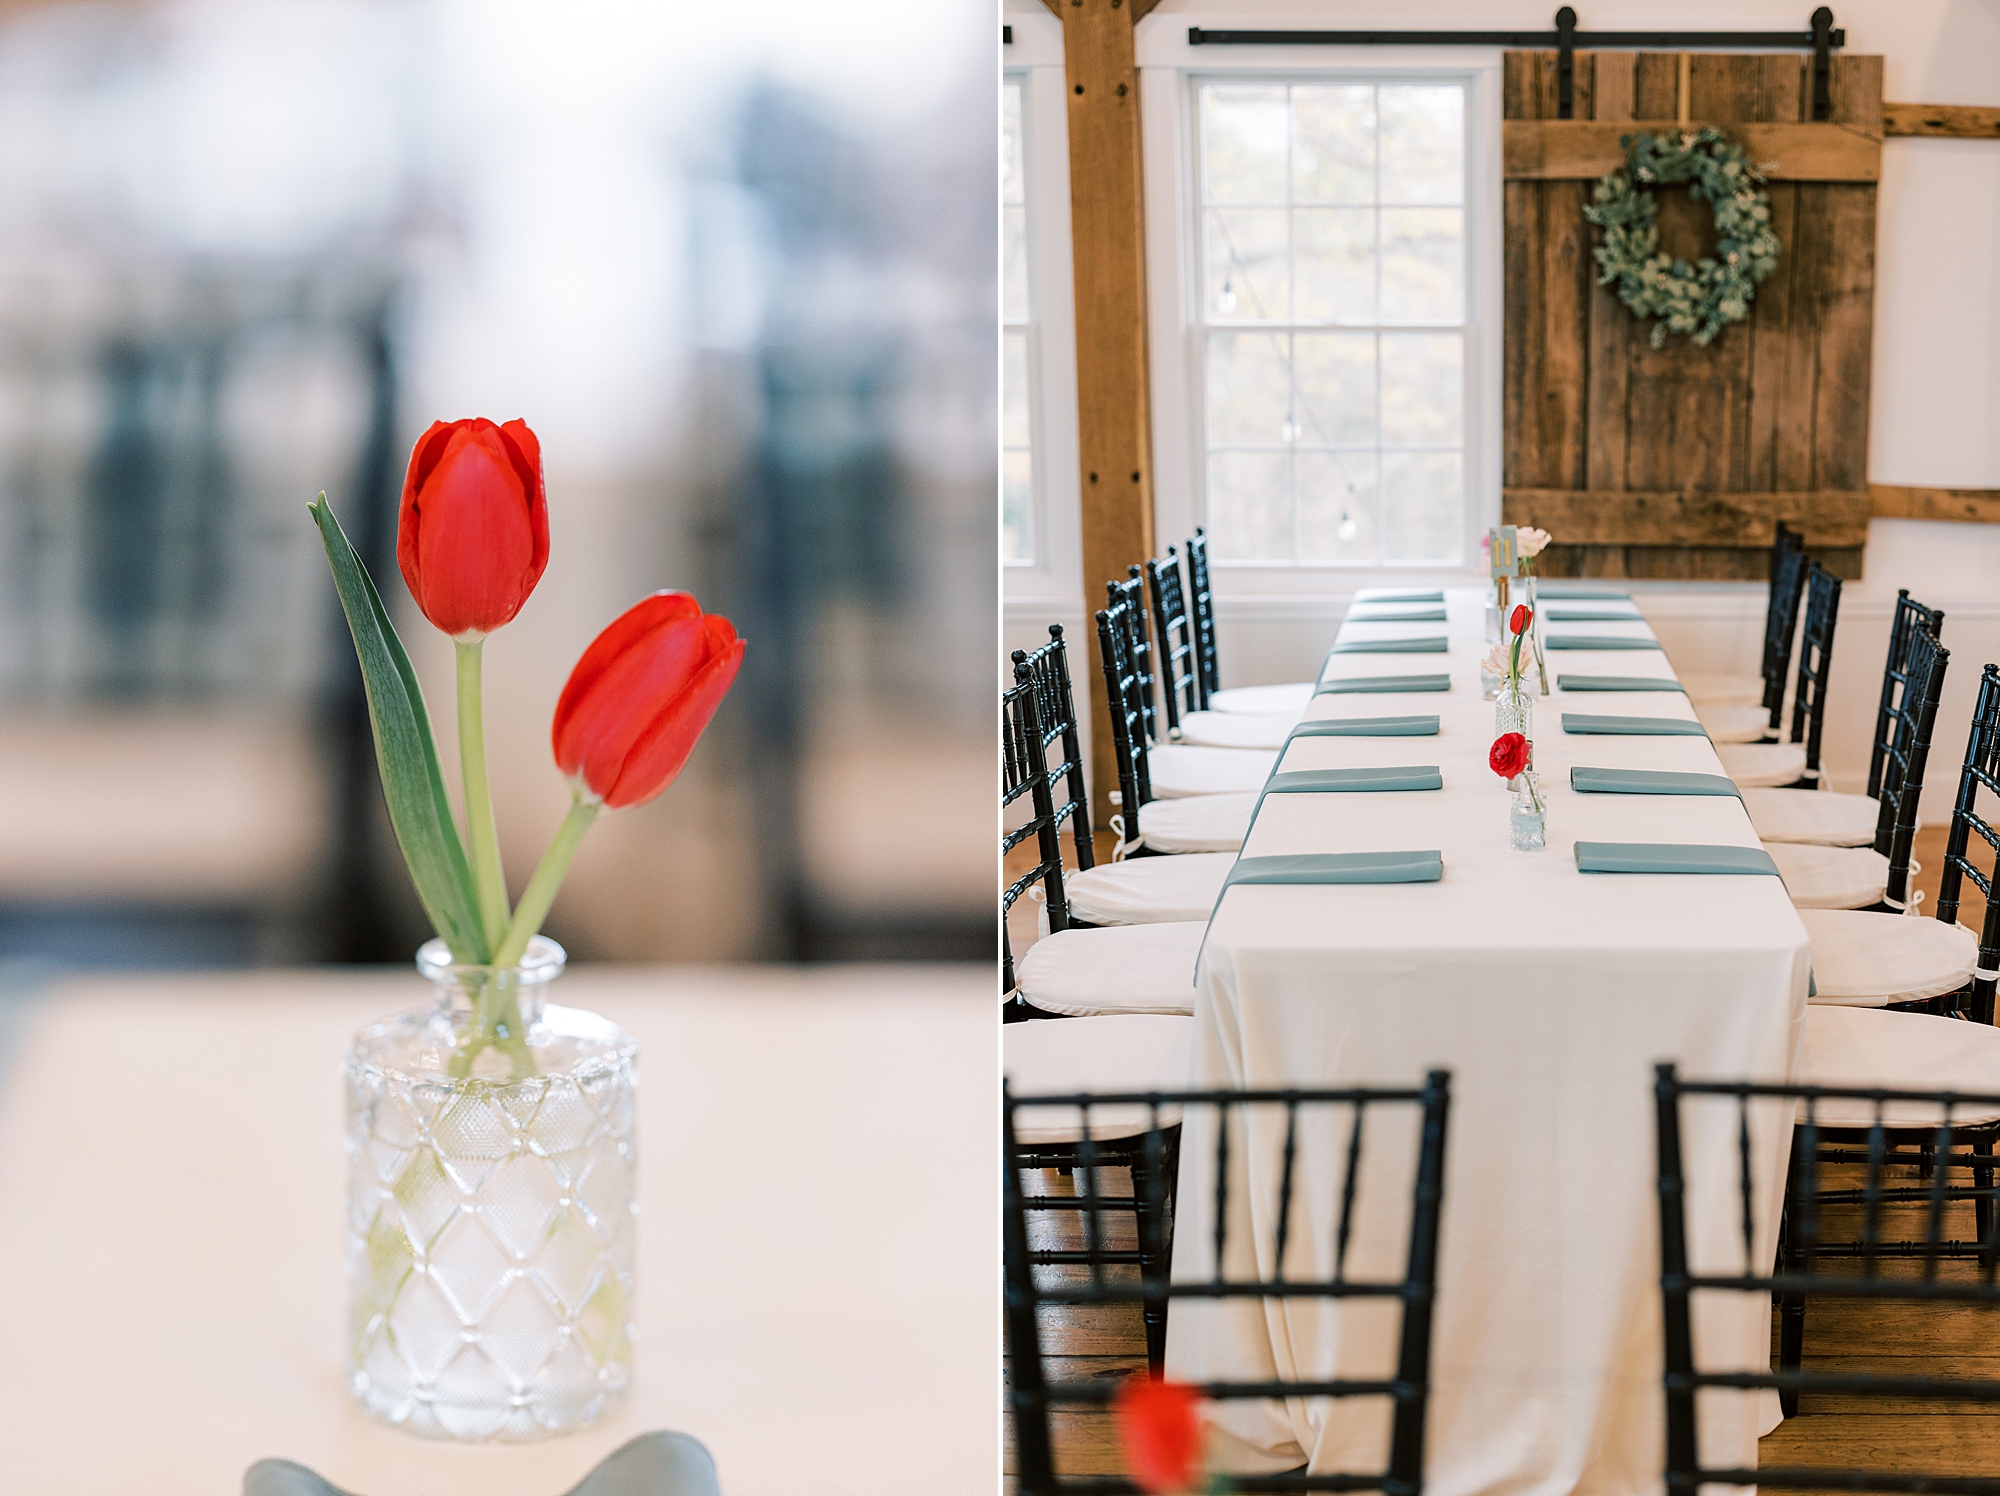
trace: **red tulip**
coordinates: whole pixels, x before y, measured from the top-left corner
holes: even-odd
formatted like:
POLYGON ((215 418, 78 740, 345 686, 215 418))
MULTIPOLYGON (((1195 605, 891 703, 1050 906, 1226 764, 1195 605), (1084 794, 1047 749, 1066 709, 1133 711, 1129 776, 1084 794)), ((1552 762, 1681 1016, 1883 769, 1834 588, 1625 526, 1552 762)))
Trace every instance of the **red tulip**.
POLYGON ((1122 1382, 1111 1407, 1127 1473, 1144 1491, 1155 1493, 1191 1491, 1201 1472, 1201 1430, 1198 1415, 1199 1396, 1193 1388, 1139 1373, 1122 1382))
POLYGON ((558 769, 611 810, 642 803, 660 794, 678 774, 736 675, 745 645, 726 618, 703 614, 695 597, 685 592, 661 591, 648 596, 614 621, 588 647, 570 675, 555 711, 552 739, 558 769))
POLYGON ((1517 605, 1513 610, 1510 620, 1510 630, 1512 634, 1518 636, 1524 634, 1532 617, 1532 613, 1526 605, 1517 605))
POLYGON ((547 563, 549 547, 545 493, 538 440, 521 419, 499 425, 477 418, 432 424, 413 449, 402 494, 397 556, 404 579, 424 614, 441 631, 460 639, 482 637, 513 619, 536 586, 547 563))
POLYGON ((1492 745, 1489 756, 1489 765, 1495 773, 1505 779, 1511 779, 1522 771, 1529 761, 1530 751, 1528 740, 1517 731, 1500 735, 1492 745))

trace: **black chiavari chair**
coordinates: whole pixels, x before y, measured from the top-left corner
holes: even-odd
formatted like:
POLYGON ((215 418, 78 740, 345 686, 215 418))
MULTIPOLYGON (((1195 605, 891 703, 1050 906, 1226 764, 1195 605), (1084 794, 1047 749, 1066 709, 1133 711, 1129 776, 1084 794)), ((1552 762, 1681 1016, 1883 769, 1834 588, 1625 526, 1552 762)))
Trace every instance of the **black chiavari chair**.
POLYGON ((1827 690, 1842 585, 1839 579, 1816 562, 1810 562, 1806 587, 1805 622, 1797 653, 1797 671, 1789 743, 1732 744, 1719 742, 1715 748, 1726 772, 1741 785, 1815 790, 1818 786, 1827 690))
POLYGON ((2000 1496, 2000 1477, 1839 1468, 1708 1466, 1700 1456, 1696 1399, 1706 1389, 1777 1390, 1789 1416, 1801 1395, 1828 1394, 1853 1399, 2000 1402, 2000 1381, 1804 1368, 1801 1348, 1807 1298, 2000 1305, 2000 1236, 1993 1231, 1993 1138, 2000 1129, 2000 1088, 1965 1090, 1681 1080, 1672 1064, 1657 1066, 1655 1089, 1666 1415, 1666 1487, 1671 1496, 1695 1496, 1703 1486, 1726 1485, 1788 1490, 1927 1491, 2000 1496), (1734 1147, 1697 1149, 1695 1156, 1718 1159, 1734 1153, 1742 1256, 1736 1272, 1723 1262, 1696 1267, 1689 1245, 1687 1158, 1682 1124, 1689 1099, 1734 1108, 1734 1147), (1695 1357, 1692 1304, 1696 1294, 1741 1294, 1781 1304, 1781 1352, 1776 1370, 1702 1370, 1695 1357), (1781 1242, 1774 1267, 1755 1241, 1754 1135, 1771 1122, 1793 1123, 1781 1242), (1764 1124, 1752 1125, 1757 1104, 1784 1110, 1764 1124), (1952 1238, 1969 1217, 1975 1239, 1952 1238), (1885 1263, 1920 1263, 1885 1272, 1885 1263))
POLYGON ((1790 670, 1801 600, 1806 587, 1809 563, 1804 553, 1802 537, 1780 524, 1773 544, 1761 673, 1765 683, 1762 705, 1769 717, 1765 740, 1776 742, 1782 724, 1786 681, 1790 670))
POLYGON ((1171 546, 1164 558, 1149 558, 1144 567, 1152 604, 1152 618, 1160 655, 1158 666, 1168 737, 1178 738, 1183 717, 1203 709, 1203 694, 1199 674, 1197 649, 1185 600, 1179 558, 1171 546))
POLYGON ((1394 1300, 1401 1305, 1394 1375, 1366 1379, 1332 1376, 1195 1383, 1201 1398, 1226 1402, 1380 1398, 1390 1405, 1387 1468, 1363 1473, 1286 1473, 1232 1477, 1231 1489, 1263 1492, 1378 1491, 1420 1496, 1449 1090, 1449 1074, 1434 1070, 1420 1088, 1170 1091, 1121 1094, 1006 1095, 1004 1105, 1005 1309, 1009 1354, 1009 1400, 1022 1496, 1134 1493, 1141 1488, 1122 1477, 1066 1475, 1058 1467, 1052 1415, 1059 1410, 1106 1406, 1118 1388, 1113 1378, 1061 1379, 1051 1374, 1044 1310, 1126 1304, 1142 1309, 1151 1367, 1159 1367, 1169 1306, 1176 1301, 1288 1303, 1297 1300, 1394 1300), (1362 1214, 1361 1175, 1364 1112, 1370 1137, 1383 1134, 1383 1112, 1414 1108, 1418 1135, 1401 1276, 1349 1273, 1349 1247, 1362 1214), (1275 1252, 1269 1277, 1236 1269, 1254 1254, 1227 1231, 1232 1111, 1245 1135, 1259 1109, 1283 1117, 1284 1167, 1269 1217, 1275 1252), (1171 1275, 1175 1191, 1185 1122, 1212 1112, 1216 1187, 1211 1272, 1178 1278, 1171 1275), (1338 1218, 1326 1243, 1309 1242, 1294 1217, 1293 1198, 1306 1169, 1298 1144, 1302 1112, 1309 1129, 1316 1116, 1348 1121, 1337 1175, 1338 1218), (1068 1166, 1073 1184, 1067 1192, 1029 1193, 1025 1174, 1068 1166), (1132 1172, 1130 1195, 1106 1194, 1099 1171, 1122 1168, 1132 1172), (1131 1218, 1131 1245, 1110 1226, 1131 1218))
POLYGON ((1111 734, 1119 778, 1119 800, 1124 841, 1136 841, 1140 808, 1153 799, 1149 775, 1150 737, 1146 729, 1142 678, 1131 647, 1130 601, 1118 601, 1095 615, 1111 734))
POLYGON ((1996 984, 2000 984, 2000 900, 1995 900, 1994 885, 2000 881, 2000 830, 1977 810, 1980 789, 2000 798, 2000 668, 1989 662, 1982 673, 1941 874, 1937 918, 1957 925, 1966 881, 1976 886, 1986 903, 1973 980, 1960 1008, 1977 1024, 1993 1024, 1996 984), (1984 873, 1971 858, 1971 840, 1975 832, 1992 856, 1984 873))
POLYGON ((1016 827, 1002 831, 1002 857, 1033 839, 1038 856, 1035 865, 1007 883, 1002 894, 1003 997, 1010 998, 1015 988, 1014 964, 1005 919, 1017 901, 1039 882, 1043 887, 1051 930, 1068 929, 1069 921, 1063 883, 1060 837, 1046 756, 1044 734, 1038 710, 1039 687, 1017 661, 1015 685, 1002 694, 1003 814, 1025 799, 1029 816, 1016 827))
POLYGON ((1123 631, 1132 678, 1131 691, 1133 701, 1140 711, 1140 725, 1147 742, 1162 742, 1155 699, 1156 670, 1145 594, 1146 586, 1142 567, 1135 563, 1129 566, 1126 581, 1106 581, 1107 610, 1123 631))
POLYGON ((1904 670, 1891 741, 1885 748, 1878 744, 1885 771, 1877 777, 1878 801, 1881 807, 1874 851, 1888 859, 1888 880, 1879 912, 1902 914, 1911 904, 1910 878, 1914 837, 1939 702, 1950 656, 1928 629, 1914 629, 1905 647, 1904 670))
POLYGON ((1185 543, 1190 614, 1193 620, 1197 667, 1204 705, 1220 689, 1213 593, 1210 578, 1205 530, 1197 525, 1193 537, 1185 543))
POLYGON ((1910 651, 1918 633, 1927 631, 1934 640, 1940 641, 1945 613, 1912 600, 1907 589, 1899 589, 1894 615, 1873 740, 1866 795, 1872 799, 1882 793, 1885 771, 1896 743, 1910 694, 1910 651))
POLYGON ((1042 733, 1045 759, 1049 748, 1060 743, 1060 758, 1048 766, 1052 794, 1060 797, 1054 811, 1057 828, 1066 820, 1070 823, 1077 869, 1088 870, 1095 862, 1090 811, 1082 760, 1080 731, 1063 627, 1059 624, 1049 625, 1050 642, 1031 652, 1015 651, 1012 656, 1017 683, 1032 683, 1036 692, 1036 707, 1042 733))

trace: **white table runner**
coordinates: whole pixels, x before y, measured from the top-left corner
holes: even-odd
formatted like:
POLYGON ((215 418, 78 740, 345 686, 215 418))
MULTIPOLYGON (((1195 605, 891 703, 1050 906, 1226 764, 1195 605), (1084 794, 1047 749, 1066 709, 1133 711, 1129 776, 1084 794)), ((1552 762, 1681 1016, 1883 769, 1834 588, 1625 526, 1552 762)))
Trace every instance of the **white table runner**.
MULTIPOLYGON (((1574 865, 1576 840, 1758 844, 1738 798, 1576 794, 1567 783, 1571 764, 1719 773, 1705 737, 1565 736, 1562 712, 1693 717, 1679 692, 1563 693, 1537 698, 1534 747, 1548 808, 1549 847, 1524 854, 1507 847, 1509 794, 1485 762, 1494 734, 1494 706, 1480 697, 1477 663, 1486 650, 1479 592, 1447 593, 1448 624, 1348 623, 1340 639, 1449 636, 1448 654, 1330 654, 1326 679, 1449 671, 1449 692, 1316 696, 1309 718, 1438 714, 1438 737, 1294 739, 1280 769, 1437 764, 1445 785, 1427 793, 1282 795, 1265 804, 1242 855, 1438 849, 1445 868, 1440 884, 1234 887, 1213 919, 1197 984, 1194 1082, 1198 1085, 1408 1083, 1440 1065, 1453 1073, 1425 1485, 1436 1496, 1657 1492, 1664 1487, 1652 1065, 1674 1059, 1690 1077, 1788 1077, 1798 1056, 1809 963, 1807 935, 1775 877, 1584 875, 1574 865)), ((1180 1302, 1170 1318, 1169 1374, 1190 1379, 1388 1371, 1393 1310, 1180 1302)), ((1237 1470, 1382 1468, 1389 1415, 1381 1403, 1232 1407, 1217 1434, 1218 1455, 1237 1470)), ((1699 1267, 1741 1266, 1732 1118, 1716 1111, 1689 1129, 1691 1248, 1699 1267)), ((1350 1265, 1400 1275, 1412 1139, 1380 1136, 1364 1177, 1364 1230, 1350 1265)), ((1233 1139, 1229 1228, 1268 1273, 1279 1141, 1255 1130, 1233 1139)), ((1213 1224, 1213 1136, 1192 1124, 1183 1149, 1175 1273, 1205 1276, 1213 1224)), ((1697 1300, 1697 1348, 1706 1365, 1767 1366, 1768 1305, 1709 1297, 1697 1300)), ((1704 1458, 1754 1464, 1756 1437, 1776 1420, 1775 1397, 1705 1396, 1704 1458)), ((1758 1118, 1757 1254, 1774 1251, 1788 1131, 1783 1117, 1758 1118)), ((1549 675, 1672 676, 1662 650, 1551 651, 1549 675)), ((1296 1240, 1324 1253, 1339 1159, 1315 1149, 1296 1240)), ((1552 632, 1649 634, 1643 622, 1553 625, 1552 632)))

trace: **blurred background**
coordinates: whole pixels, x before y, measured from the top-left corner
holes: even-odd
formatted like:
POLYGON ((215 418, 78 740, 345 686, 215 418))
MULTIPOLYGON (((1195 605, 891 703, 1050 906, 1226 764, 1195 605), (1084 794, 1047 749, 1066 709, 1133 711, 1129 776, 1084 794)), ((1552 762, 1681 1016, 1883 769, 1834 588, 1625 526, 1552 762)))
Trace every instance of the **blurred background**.
POLYGON ((410 445, 432 419, 525 417, 545 452, 553 555, 536 596, 486 647, 487 737, 509 881, 517 894, 568 803, 548 752, 549 716, 569 667, 596 631, 647 590, 687 587, 751 641, 740 680, 682 778, 658 802, 602 821, 579 857, 548 927, 579 959, 987 958, 991 953, 990 672, 996 626, 996 131, 999 34, 991 5, 956 0, 738 7, 503 0, 203 0, 0 5, 0 959, 150 966, 407 960, 427 932, 387 829, 350 646, 305 503, 322 488, 374 574, 417 661, 449 774, 455 772, 450 646, 412 607, 394 563, 395 506, 410 445))

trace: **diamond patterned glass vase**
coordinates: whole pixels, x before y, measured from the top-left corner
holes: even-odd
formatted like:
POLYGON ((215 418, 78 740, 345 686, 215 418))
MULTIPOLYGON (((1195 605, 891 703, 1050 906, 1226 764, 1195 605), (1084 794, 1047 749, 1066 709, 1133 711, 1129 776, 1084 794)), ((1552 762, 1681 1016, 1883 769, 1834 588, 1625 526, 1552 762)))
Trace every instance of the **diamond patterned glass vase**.
POLYGON ((417 966, 438 988, 436 1007, 386 1020, 359 1033, 345 1063, 350 1180, 347 1226, 350 1302, 349 1381, 354 1395, 376 1418, 431 1438, 514 1441, 538 1439, 599 1422, 617 1407, 629 1384, 634 1333, 635 1044, 622 1030, 589 1012, 544 1004, 544 990, 565 964, 562 948, 538 936, 518 969, 454 967, 440 940, 421 948, 417 966), (466 1066, 462 1051, 475 997, 488 987, 526 1044, 487 1046, 466 1066))

